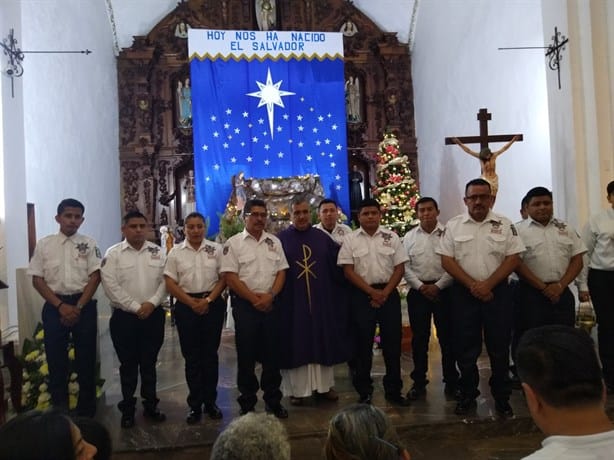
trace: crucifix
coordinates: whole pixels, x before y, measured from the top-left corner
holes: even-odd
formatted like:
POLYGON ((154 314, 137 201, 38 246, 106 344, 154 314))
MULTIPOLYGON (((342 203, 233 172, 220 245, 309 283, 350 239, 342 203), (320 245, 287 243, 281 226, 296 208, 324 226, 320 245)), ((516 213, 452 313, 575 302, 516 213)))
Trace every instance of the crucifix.
POLYGON ((457 145, 462 148, 465 152, 478 159, 481 164, 481 177, 490 183, 492 195, 496 196, 498 189, 498 177, 496 173, 496 158, 507 150, 514 142, 523 140, 523 134, 488 135, 488 121, 493 118, 486 108, 480 108, 477 117, 480 127, 480 136, 448 137, 445 138, 445 145, 457 145), (502 148, 494 152, 489 149, 489 142, 508 142, 502 148), (480 152, 472 151, 466 144, 475 144, 480 143, 480 152))

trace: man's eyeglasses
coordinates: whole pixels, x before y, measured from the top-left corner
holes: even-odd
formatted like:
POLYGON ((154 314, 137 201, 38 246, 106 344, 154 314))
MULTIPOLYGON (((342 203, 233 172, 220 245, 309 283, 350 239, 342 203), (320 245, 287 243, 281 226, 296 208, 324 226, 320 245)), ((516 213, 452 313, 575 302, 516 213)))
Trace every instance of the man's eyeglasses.
POLYGON ((255 218, 263 218, 263 219, 267 218, 268 214, 267 212, 248 212, 244 214, 246 218, 247 217, 253 216, 255 218))

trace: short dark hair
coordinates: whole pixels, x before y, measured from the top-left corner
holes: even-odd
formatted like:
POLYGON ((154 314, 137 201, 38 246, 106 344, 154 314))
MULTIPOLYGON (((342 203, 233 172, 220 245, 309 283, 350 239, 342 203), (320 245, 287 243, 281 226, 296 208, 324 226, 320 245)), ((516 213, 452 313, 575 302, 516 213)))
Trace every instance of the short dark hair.
POLYGON ((614 193, 614 181, 612 181, 608 183, 607 188, 607 194, 610 195, 614 193))
POLYGON ((140 211, 136 210, 132 210, 127 213, 124 216, 122 220, 123 224, 126 225, 130 219, 137 218, 142 218, 146 220, 147 222, 147 219, 140 211))
POLYGON ((525 209, 523 208, 528 205, 529 199, 527 195, 526 195, 522 198, 521 203, 521 209, 525 209))
POLYGON ((381 211, 380 203, 375 199, 371 198, 366 198, 361 201, 358 206, 358 213, 360 213, 363 208, 368 207, 375 207, 379 210, 381 211))
POLYGON ((526 200, 526 204, 528 205, 531 199, 535 197, 549 196, 552 200, 552 192, 546 188, 541 186, 540 186, 532 188, 528 191, 524 199, 526 200))
POLYGON ((291 202, 291 208, 296 205, 303 203, 307 203, 310 208, 311 208, 307 195, 301 194, 294 196, 291 202))
POLYGON ((57 215, 61 215, 65 210, 66 208, 70 207, 77 208, 81 209, 82 214, 84 214, 84 209, 85 211, 84 205, 79 201, 75 199, 71 198, 66 198, 68 199, 64 199, 58 204, 57 209, 57 215))
POLYGON ((184 222, 185 223, 187 223, 188 219, 194 218, 198 218, 202 220, 205 224, 206 226, 206 220, 203 214, 202 214, 198 212, 191 212, 185 217, 184 222))
POLYGON ((515 360, 519 377, 522 382, 526 383, 545 401, 552 406, 559 408, 592 405, 600 402, 603 394, 603 384, 602 371, 596 354, 594 342, 586 331, 567 326, 552 325, 530 329, 521 337, 517 350, 515 360))
POLYGON ((472 186, 488 186, 490 191, 492 192, 492 188, 490 183, 486 180, 482 178, 477 178, 472 180, 470 180, 466 185, 465 190, 465 194, 466 196, 469 187, 472 186))
POLYGON ((264 200, 258 199, 249 199, 245 204, 243 210, 243 215, 250 213, 253 207, 262 207, 266 209, 266 204, 264 200))
POLYGON ((0 459, 18 458, 22 460, 37 460, 48 457, 52 454, 53 458, 75 460, 75 451, 72 438, 71 422, 68 417, 56 411, 44 412, 33 410, 19 415, 0 428, 0 459))
POLYGON ((328 198, 324 198, 318 205, 318 212, 324 204, 332 204, 336 207, 338 206, 335 200, 328 198))
POLYGON ((414 208, 417 213, 418 209, 418 208, 420 204, 427 203, 433 203, 436 210, 439 210, 437 201, 434 198, 426 196, 425 197, 421 197, 416 203, 414 208))

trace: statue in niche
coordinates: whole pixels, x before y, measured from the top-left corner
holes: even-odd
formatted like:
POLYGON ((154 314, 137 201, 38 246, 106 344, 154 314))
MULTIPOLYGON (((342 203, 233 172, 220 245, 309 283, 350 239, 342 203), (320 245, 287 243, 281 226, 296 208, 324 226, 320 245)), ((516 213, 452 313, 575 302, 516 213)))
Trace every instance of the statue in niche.
POLYGON ((346 104, 347 120, 350 122, 361 122, 361 113, 360 106, 361 102, 360 83, 358 77, 349 77, 345 84, 345 92, 346 104))
POLYGON ((179 38, 186 39, 188 36, 188 31, 191 27, 190 25, 182 21, 176 25, 174 35, 179 38))
POLYGON ((240 171, 237 175, 233 177, 233 184, 235 191, 235 205, 238 213, 241 213, 245 204, 247 200, 246 191, 246 185, 244 176, 244 172, 240 171))
POLYGON ((362 201, 363 197, 362 189, 363 177, 356 164, 354 164, 351 171, 350 176, 350 204, 351 210, 357 210, 361 201, 362 201))
POLYGON ((351 37, 357 34, 358 33, 358 29, 355 23, 348 19, 342 26, 340 30, 340 31, 343 35, 347 37, 351 37))
POLYGON ((192 109, 191 98, 190 77, 186 78, 184 84, 180 79, 177 83, 176 96, 177 106, 178 124, 179 128, 192 128, 192 109))
POLYGON ((266 31, 274 29, 276 24, 276 4, 275 0, 255 0, 255 5, 256 17, 258 26, 261 31, 266 31))

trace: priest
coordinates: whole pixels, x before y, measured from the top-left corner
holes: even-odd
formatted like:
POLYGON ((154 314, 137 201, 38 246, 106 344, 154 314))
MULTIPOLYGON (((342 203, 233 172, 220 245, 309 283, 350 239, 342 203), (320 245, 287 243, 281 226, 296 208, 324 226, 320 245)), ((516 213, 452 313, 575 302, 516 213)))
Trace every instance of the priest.
POLYGON ((301 405, 314 394, 317 399, 335 401, 339 398, 334 389, 334 377, 333 366, 348 360, 347 315, 347 305, 344 294, 346 287, 343 275, 336 263, 339 245, 323 232, 311 226, 311 209, 305 197, 296 197, 292 204, 292 225, 278 235, 283 247, 289 265, 284 288, 280 294, 281 316, 281 365, 283 380, 283 390, 293 405, 301 405))

